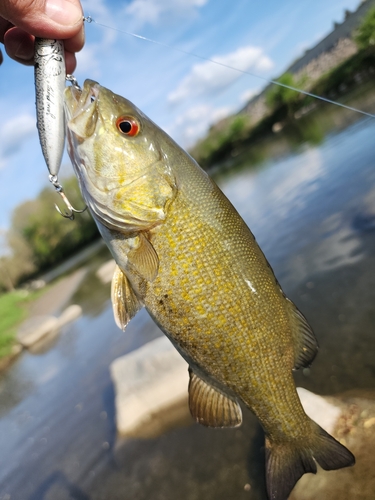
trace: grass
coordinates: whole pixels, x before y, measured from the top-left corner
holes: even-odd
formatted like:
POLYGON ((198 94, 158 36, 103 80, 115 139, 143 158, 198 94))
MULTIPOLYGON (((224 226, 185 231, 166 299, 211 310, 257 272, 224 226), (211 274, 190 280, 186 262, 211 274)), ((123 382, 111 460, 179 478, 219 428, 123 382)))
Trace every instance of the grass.
POLYGON ((11 292, 0 295, 0 309, 1 313, 0 318, 0 358, 7 356, 11 353, 12 347, 15 343, 15 339, 17 328, 27 316, 29 304, 34 300, 40 297, 41 294, 45 292, 45 288, 43 290, 35 292, 28 292, 21 290, 11 292))

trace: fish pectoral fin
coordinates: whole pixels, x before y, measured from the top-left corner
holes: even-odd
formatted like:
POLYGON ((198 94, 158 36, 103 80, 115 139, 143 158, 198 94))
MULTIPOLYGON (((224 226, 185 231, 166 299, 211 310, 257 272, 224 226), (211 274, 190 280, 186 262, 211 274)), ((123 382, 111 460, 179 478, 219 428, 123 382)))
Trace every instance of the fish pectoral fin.
POLYGON ((287 304, 292 330, 294 353, 294 369, 297 369, 301 367, 306 367, 310 365, 316 356, 318 349, 318 343, 312 330, 306 319, 303 315, 291 301, 287 298, 287 304))
POLYGON ((210 427, 236 427, 242 424, 242 412, 239 404, 236 400, 229 397, 202 379, 189 367, 190 382, 189 383, 189 406, 191 414, 196 421, 201 424, 210 427))
POLYGON ((141 302, 135 294, 126 276, 117 265, 112 279, 111 292, 111 297, 115 321, 118 327, 124 331, 127 324, 143 306, 141 302))
POLYGON ((137 241, 135 246, 127 253, 128 263, 132 270, 136 272, 140 277, 147 281, 153 281, 157 275, 159 266, 159 258, 152 244, 143 233, 140 233, 136 238, 137 241))

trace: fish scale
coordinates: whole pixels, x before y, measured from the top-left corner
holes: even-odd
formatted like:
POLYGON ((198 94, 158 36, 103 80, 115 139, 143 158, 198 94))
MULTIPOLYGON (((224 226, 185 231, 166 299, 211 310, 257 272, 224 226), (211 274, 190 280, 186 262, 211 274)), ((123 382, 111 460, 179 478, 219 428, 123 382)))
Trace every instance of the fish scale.
POLYGON ((292 373, 293 367, 308 366, 317 352, 317 342, 306 320, 293 303, 287 299, 249 229, 225 196, 191 157, 129 101, 88 79, 81 92, 70 88, 65 93, 69 151, 83 194, 101 233, 117 263, 112 283, 112 300, 116 322, 122 329, 143 305, 189 365, 189 406, 193 417, 202 424, 215 427, 236 427, 243 422, 239 399, 257 416, 265 431, 267 492, 271 500, 286 500, 295 483, 306 472, 317 472, 316 462, 329 471, 354 464, 354 456, 305 414, 296 391, 292 373))
MULTIPOLYGON (((268 359, 274 360, 272 368, 272 380, 282 381, 287 374, 288 383, 294 386, 291 375, 284 369, 293 367, 292 349, 289 349, 289 359, 278 366, 276 349, 280 350, 280 342, 284 341, 285 346, 291 345, 290 334, 278 335, 278 344, 272 338, 273 331, 284 332, 287 321, 285 315, 277 305, 284 297, 272 284, 274 280, 267 265, 252 271, 250 262, 256 262, 256 248, 252 249, 248 243, 253 239, 249 232, 246 245, 237 235, 238 229, 249 231, 239 223, 237 215, 232 207, 220 208, 220 224, 205 225, 204 230, 197 232, 194 228, 202 226, 198 206, 203 214, 210 198, 207 188, 200 194, 197 187, 193 194, 197 201, 189 207, 188 200, 175 200, 173 210, 164 225, 155 232, 152 242, 160 259, 159 275, 149 286, 145 301, 146 308, 158 317, 158 300, 164 290, 168 290, 168 295, 182 297, 172 307, 180 312, 178 316, 169 315, 164 324, 164 328, 188 349, 190 345, 198 346, 189 350, 189 354, 198 365, 204 363, 207 371, 221 382, 238 388, 247 387, 249 383, 270 386, 268 371, 263 369, 268 359), (259 310, 256 315, 250 313, 254 299, 243 279, 244 274, 249 275, 258 287, 268 291, 268 302, 272 302, 274 311, 268 310, 265 315, 259 310), (194 258, 197 242, 204 238, 205 258, 199 262, 194 258), (224 223, 226 228, 226 234, 233 247, 230 254, 220 240, 224 223), (222 355, 235 359, 235 372, 229 372, 222 355), (197 279, 194 275, 197 270, 205 283, 204 288, 196 288, 197 279), (217 269, 221 274, 215 280, 207 279, 211 273, 206 269, 217 269), (189 323, 184 329, 179 316, 189 318, 189 323), (223 350, 216 348, 216 337, 221 338, 223 350), (197 305, 208 313, 204 319, 197 309, 197 305), (257 331, 257 341, 248 334, 249 330, 257 331), (178 255, 178 261, 183 265, 176 265, 173 255, 178 255), (233 267, 242 265, 241 272, 233 267), (260 330, 266 322, 267 330, 260 330), (266 352, 260 357, 262 348, 266 352), (246 261, 247 269, 242 266, 246 261), (276 347, 270 349, 270 343, 276 347), (270 314, 274 320, 269 321, 270 314), (217 280, 221 283, 218 289, 217 280)), ((240 394, 246 404, 249 398, 247 394, 240 394)), ((275 422, 275 410, 269 419, 275 422)), ((210 210, 219 209, 210 203, 210 210)), ((252 403, 253 412, 258 412, 252 403)), ((285 398, 285 404, 291 403, 285 398)), ((261 253, 257 258, 264 258, 261 253)))

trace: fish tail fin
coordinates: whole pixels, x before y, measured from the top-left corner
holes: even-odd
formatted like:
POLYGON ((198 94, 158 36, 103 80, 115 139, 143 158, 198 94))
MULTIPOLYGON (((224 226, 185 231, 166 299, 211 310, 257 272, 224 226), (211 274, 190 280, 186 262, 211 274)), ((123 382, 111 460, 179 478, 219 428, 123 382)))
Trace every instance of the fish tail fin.
POLYGON ((270 500, 286 500, 296 483, 304 474, 309 472, 315 474, 317 471, 316 462, 325 470, 334 470, 349 466, 354 465, 355 461, 353 454, 319 426, 315 422, 311 421, 312 429, 311 434, 304 439, 293 440, 280 443, 274 443, 266 437, 266 474, 267 490, 270 500))

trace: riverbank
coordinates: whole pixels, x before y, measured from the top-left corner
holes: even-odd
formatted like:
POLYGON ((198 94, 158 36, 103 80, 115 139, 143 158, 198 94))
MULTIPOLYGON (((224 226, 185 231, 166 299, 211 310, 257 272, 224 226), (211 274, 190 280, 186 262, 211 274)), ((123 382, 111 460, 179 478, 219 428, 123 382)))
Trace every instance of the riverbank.
POLYGON ((15 360, 25 347, 16 334, 21 330, 27 336, 29 332, 33 337, 35 331, 40 330, 35 336, 36 341, 54 330, 58 330, 67 322, 77 317, 78 313, 78 308, 68 310, 64 309, 84 278, 87 270, 85 266, 93 259, 104 251, 104 256, 108 254, 103 240, 99 239, 71 257, 50 271, 41 275, 36 279, 28 283, 22 288, 0 295, 0 311, 4 311, 0 318, 0 371, 5 369, 15 360))
MULTIPOLYGON (((251 115, 244 111, 223 120, 218 124, 213 126, 205 138, 200 141, 192 148, 190 152, 200 165, 207 170, 211 170, 214 165, 216 169, 236 162, 237 157, 244 153, 248 153, 249 147, 260 150, 259 153, 254 153, 252 160, 254 167, 264 158, 262 144, 274 140, 276 134, 285 127, 294 128, 299 128, 301 118, 307 121, 317 112, 330 112, 329 108, 335 106, 305 95, 295 92, 295 97, 290 97, 284 103, 282 98, 278 105, 273 105, 264 111, 263 118, 253 124, 251 115)), ((334 101, 347 104, 355 96, 373 86, 373 77, 375 73, 375 52, 372 48, 359 51, 340 65, 323 75, 307 90, 311 93, 334 101)), ((362 116, 351 112, 356 120, 362 116)), ((359 107, 365 111, 372 112, 365 108, 359 107)), ((298 82, 293 85, 299 87, 298 82)))
POLYGON ((0 308, 6 312, 3 320, 0 324, 0 370, 6 369, 18 356, 24 348, 28 348, 42 340, 46 336, 59 330, 64 325, 78 317, 80 313, 78 307, 66 306, 86 274, 86 269, 82 268, 41 290, 35 291, 19 290, 0 297, 0 308))

